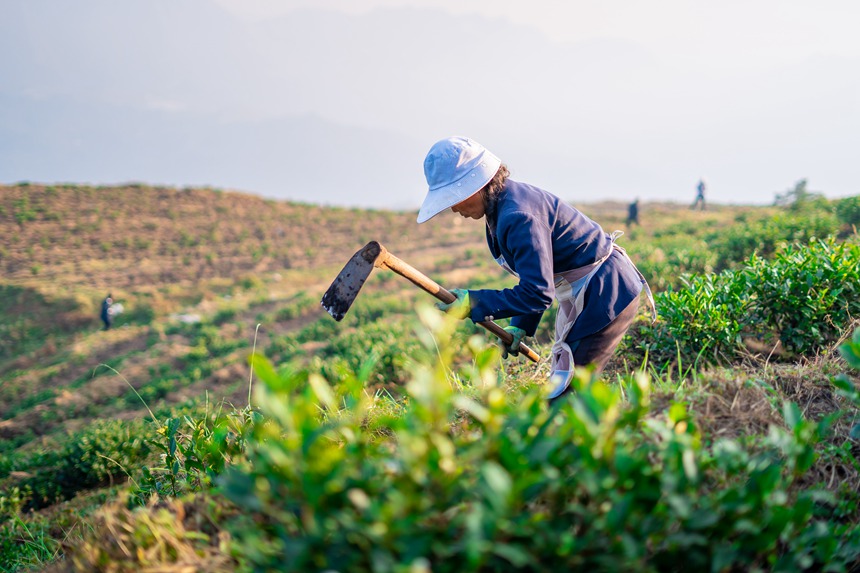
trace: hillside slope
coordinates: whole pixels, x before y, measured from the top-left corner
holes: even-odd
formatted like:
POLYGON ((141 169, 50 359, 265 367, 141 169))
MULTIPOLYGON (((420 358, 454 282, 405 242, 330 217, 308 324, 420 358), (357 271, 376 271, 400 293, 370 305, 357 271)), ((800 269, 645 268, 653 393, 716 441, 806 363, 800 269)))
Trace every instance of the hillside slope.
MULTIPOLYGON (((134 391, 164 407, 208 394, 213 398, 239 398, 247 370, 243 358, 255 344, 265 350, 274 340, 319 318, 322 312, 317 303, 328 284, 353 253, 369 240, 378 240, 414 266, 454 287, 480 276, 499 281, 505 276, 486 256, 482 226, 449 214, 417 226, 414 213, 336 208, 267 200, 251 195, 211 189, 179 189, 138 185, 107 187, 23 184, 0 187, 0 428, 5 450, 25 444, 32 438, 78 428, 97 417, 141 416, 143 404, 134 391), (98 317, 100 300, 109 292, 125 307, 113 331, 103 332, 98 317), (211 330, 201 334, 201 321, 211 330)), ((622 220, 623 205, 591 205, 589 214, 614 228, 622 220)), ((413 301, 417 290, 407 282, 376 272, 373 279, 413 301)), ((650 209, 668 221, 680 210, 677 206, 655 206, 650 209)), ((319 341, 303 342, 306 356, 313 357, 319 341)), ((726 218, 729 212, 707 216, 726 218)))
MULTIPOLYGON (((322 315, 318 302, 326 287, 350 256, 369 240, 378 240, 429 273, 463 257, 466 251, 482 248, 480 229, 449 218, 417 226, 414 213, 332 208, 267 200, 251 195, 208 189, 178 189, 132 185, 120 188, 21 184, 0 188, 0 436, 4 451, 25 444, 34 437, 75 430, 94 418, 135 417, 146 411, 129 385, 151 401, 151 407, 181 403, 208 393, 214 399, 243 394, 233 386, 247 376, 244 356, 255 343, 264 348, 271 336, 293 330, 322 315), (103 331, 98 316, 100 300, 109 292, 125 307, 112 331, 103 331), (203 322, 213 330, 203 342, 198 330, 203 322), (202 371, 197 363, 207 360, 202 371)), ((408 288, 396 282, 391 288, 408 288)))
MULTIPOLYGON (((267 200, 251 195, 210 189, 178 189, 140 185, 101 187, 24 184, 0 187, 0 415, 2 451, 33 447, 32 440, 77 430, 98 418, 141 418, 147 415, 143 402, 153 409, 169 408, 192 401, 247 398, 247 356, 255 347, 275 358, 310 360, 334 340, 334 331, 349 336, 349 326, 331 322, 318 305, 322 293, 352 254, 369 240, 378 240, 413 265, 450 286, 461 286, 475 280, 511 282, 487 256, 481 225, 449 214, 417 226, 414 213, 334 208, 267 200), (102 331, 98 315, 100 301, 109 291, 125 308, 112 331, 102 331), (321 323, 299 337, 290 335, 322 318, 321 323)), ((430 300, 406 281, 378 271, 363 296, 369 302, 382 291, 400 294, 387 303, 389 311, 410 312, 413 300, 430 300)), ((692 213, 678 205, 652 205, 645 214, 662 228, 691 218, 712 226, 731 219, 739 208, 722 207, 708 213, 692 213)), ((588 206, 586 212, 609 228, 620 228, 625 206, 608 203, 588 206)), ((327 353, 337 353, 337 343, 327 353)))

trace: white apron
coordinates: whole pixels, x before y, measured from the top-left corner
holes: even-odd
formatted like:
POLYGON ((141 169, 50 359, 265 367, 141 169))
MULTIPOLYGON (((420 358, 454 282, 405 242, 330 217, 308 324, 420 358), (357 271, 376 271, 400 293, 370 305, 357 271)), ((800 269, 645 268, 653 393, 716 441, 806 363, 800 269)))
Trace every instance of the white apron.
MULTIPOLYGON (((614 250, 620 252, 633 266, 643 283, 652 311, 652 320, 656 320, 656 309, 650 288, 643 276, 636 268, 626 251, 614 241, 624 233, 616 230, 610 235, 612 243, 609 253, 592 263, 586 266, 554 274, 555 297, 559 304, 555 328, 555 338, 552 350, 551 374, 549 380, 552 388, 548 397, 551 399, 559 396, 566 390, 572 379, 575 365, 572 350, 566 340, 576 320, 582 311, 584 304, 584 294, 591 279, 614 250)), ((515 277, 520 278, 506 262, 503 256, 496 258, 496 262, 515 277)))

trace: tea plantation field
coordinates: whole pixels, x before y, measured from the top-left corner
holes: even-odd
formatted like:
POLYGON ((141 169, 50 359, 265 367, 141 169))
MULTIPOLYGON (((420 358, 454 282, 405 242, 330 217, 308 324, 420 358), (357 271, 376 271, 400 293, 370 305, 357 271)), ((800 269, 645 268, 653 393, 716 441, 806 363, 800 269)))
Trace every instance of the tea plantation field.
MULTIPOLYGON (((450 322, 432 307, 433 299, 394 273, 376 269, 345 319, 338 324, 318 306, 321 295, 352 254, 372 239, 449 288, 497 288, 513 284, 489 257, 480 224, 444 214, 419 227, 414 212, 372 211, 273 201, 216 189, 179 189, 138 185, 116 187, 22 184, 0 187, 0 571, 8 571, 599 571, 860 571, 860 196, 832 201, 796 190, 769 207, 715 205, 703 212, 672 204, 642 204, 639 227, 624 228, 625 205, 609 203, 575 205, 609 230, 626 230, 620 241, 651 283, 660 316, 653 324, 644 309, 602 377, 580 371, 571 398, 549 406, 544 396, 548 362, 502 361, 497 345, 472 324, 450 322), (99 304, 108 293, 124 308, 107 331, 99 320, 99 304)), ((531 345, 541 354, 549 353, 554 314, 549 312, 531 345)))

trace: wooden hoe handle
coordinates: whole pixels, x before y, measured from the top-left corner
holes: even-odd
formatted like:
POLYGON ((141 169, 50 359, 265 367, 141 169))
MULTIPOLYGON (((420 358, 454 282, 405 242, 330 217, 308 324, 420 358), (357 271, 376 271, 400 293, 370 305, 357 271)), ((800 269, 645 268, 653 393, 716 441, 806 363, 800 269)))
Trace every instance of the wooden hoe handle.
MULTIPOLYGON (((443 302, 449 304, 456 300, 456 296, 413 267, 384 249, 376 261, 375 266, 387 268, 402 276, 443 302)), ((477 323, 509 345, 513 342, 513 336, 493 321, 483 321, 477 323)), ((540 356, 525 344, 520 342, 518 351, 524 354, 532 361, 536 363, 540 361, 540 356)))

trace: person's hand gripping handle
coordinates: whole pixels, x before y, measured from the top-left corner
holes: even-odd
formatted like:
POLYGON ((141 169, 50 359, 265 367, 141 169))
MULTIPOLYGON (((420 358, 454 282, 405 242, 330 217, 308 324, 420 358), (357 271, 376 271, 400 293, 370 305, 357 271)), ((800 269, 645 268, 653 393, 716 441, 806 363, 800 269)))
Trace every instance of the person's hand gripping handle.
MULTIPOLYGON (((503 328, 491 321, 483 321, 477 323, 497 336, 502 342, 503 357, 507 358, 509 354, 515 356, 521 352, 534 362, 538 362, 541 358, 535 352, 522 342, 526 332, 516 327, 510 326, 503 328)), ((440 287, 440 295, 443 291, 453 297, 447 301, 441 296, 436 295, 442 302, 436 304, 437 308, 459 319, 469 318, 471 307, 467 290, 455 289, 449 292, 440 287)))
MULTIPOLYGON (((387 268, 402 276, 435 297, 443 303, 448 304, 454 303, 458 297, 442 287, 437 283, 410 265, 389 252, 385 251, 376 262, 374 266, 387 268)), ((514 337, 493 321, 482 321, 476 323, 498 337, 509 346, 514 342, 514 337)), ((525 344, 520 341, 518 350, 534 362, 540 362, 540 356, 525 344)))

